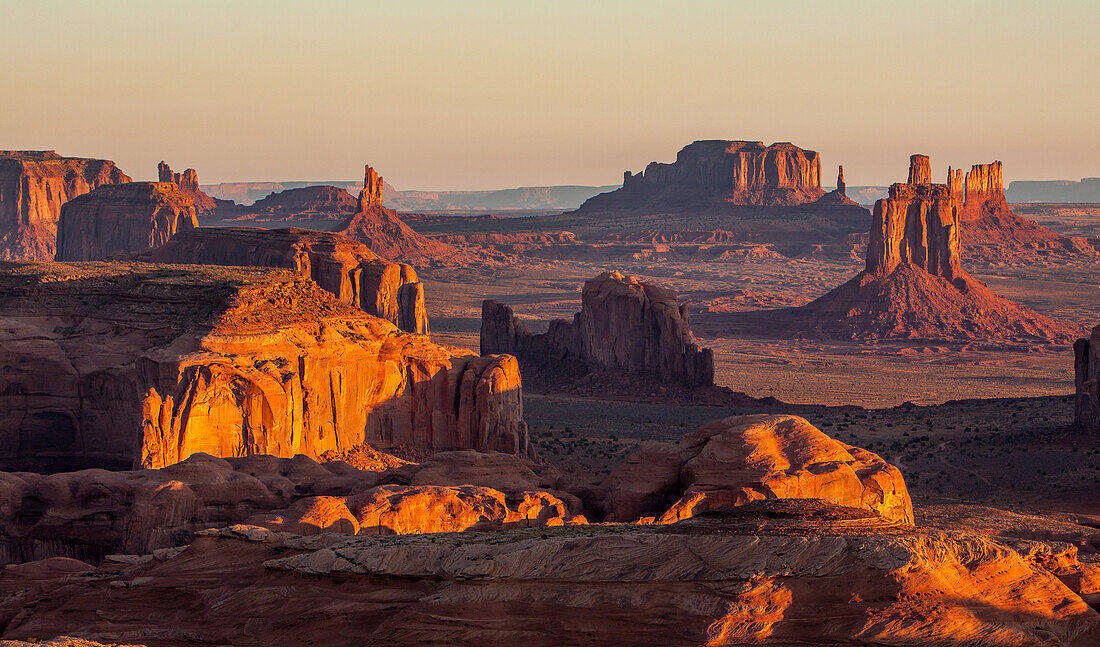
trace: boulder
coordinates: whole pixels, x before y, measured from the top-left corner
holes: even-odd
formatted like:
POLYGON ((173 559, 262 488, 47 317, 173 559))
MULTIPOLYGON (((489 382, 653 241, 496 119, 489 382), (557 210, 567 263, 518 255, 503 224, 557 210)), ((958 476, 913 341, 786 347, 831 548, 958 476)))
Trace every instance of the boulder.
POLYGON ((570 362, 583 365, 592 370, 609 370, 649 376, 664 382, 678 382, 690 387, 713 386, 713 352, 709 349, 700 349, 693 343, 686 307, 680 305, 674 291, 613 271, 586 281, 583 289, 581 310, 570 323, 561 319, 551 322, 548 332, 539 335, 529 332, 508 306, 492 300, 484 300, 482 308, 481 347, 483 353, 507 353, 529 361, 556 364, 570 362))
POLYGON ((0 151, 0 260, 53 260, 56 252, 56 231, 62 205, 71 199, 104 185, 125 183, 132 180, 108 160, 63 157, 52 151, 0 151))
POLYGON ((62 206, 58 227, 56 260, 69 262, 102 260, 111 256, 123 256, 139 253, 161 246, 175 233, 198 227, 196 212, 191 197, 169 182, 132 182, 118 185, 106 185, 71 200, 62 206))
POLYGON ((605 484, 608 520, 627 521, 653 516, 660 523, 674 523, 706 512, 733 508, 760 500, 789 499, 817 499, 843 507, 867 510, 887 521, 909 527, 914 523, 912 504, 900 471, 873 453, 832 439, 799 416, 738 415, 708 423, 683 437, 675 449, 667 444, 644 448, 609 476, 605 484))
POLYGON ((429 327, 423 286, 411 265, 390 262, 374 253, 362 244, 340 235, 306 229, 269 229, 233 227, 191 229, 179 233, 162 246, 137 258, 146 262, 287 268, 309 278, 344 302, 389 321, 408 333, 429 334, 429 327))
POLYGON ((0 468, 43 469, 162 467, 201 452, 222 456, 305 454, 314 457, 367 442, 382 450, 403 445, 423 451, 472 449, 528 455, 518 363, 510 356, 479 357, 470 351, 433 344, 426 336, 403 333, 390 323, 347 305, 292 271, 196 266, 157 266, 132 263, 13 265, 0 275, 0 373, 0 468))

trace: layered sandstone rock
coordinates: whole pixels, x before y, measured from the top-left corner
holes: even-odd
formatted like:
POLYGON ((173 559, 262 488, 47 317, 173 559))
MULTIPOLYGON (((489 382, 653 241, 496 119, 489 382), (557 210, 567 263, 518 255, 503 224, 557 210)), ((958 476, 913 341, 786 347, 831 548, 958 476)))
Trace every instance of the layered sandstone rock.
POLYGON ((290 220, 328 218, 344 218, 357 211, 358 201, 344 189, 331 186, 312 186, 286 190, 271 194, 243 209, 245 219, 260 220, 290 220))
POLYGON ((713 352, 709 349, 699 349, 692 340, 686 307, 680 305, 675 292, 614 271, 586 281, 582 293, 582 307, 571 322, 557 320, 552 322, 547 333, 533 334, 521 323, 508 306, 488 299, 482 305, 481 348, 483 353, 507 353, 535 363, 549 364, 578 363, 592 370, 609 370, 648 375, 664 382, 678 382, 690 387, 713 386, 713 352))
POLYGON ((63 157, 52 151, 0 151, 0 260, 53 260, 55 253, 56 228, 62 205, 73 198, 105 185, 131 182, 130 178, 120 171, 112 161, 92 159, 63 157))
POLYGON ((910 165, 907 183, 913 185, 923 185, 932 183, 932 176, 930 159, 927 155, 915 154, 910 156, 910 165))
POLYGON ((164 263, 287 268, 309 278, 344 302, 391 322, 403 331, 428 335, 429 327, 423 286, 410 264, 388 262, 360 243, 336 234, 304 229, 281 229, 239 228, 200 228, 181 232, 162 246, 139 257, 143 261, 164 263))
POLYGON ((445 263, 457 254, 457 250, 449 245, 417 233, 401 220, 400 216, 392 210, 382 206, 383 194, 383 179, 369 164, 365 169, 364 186, 359 195, 356 213, 332 230, 362 243, 375 253, 394 260, 407 262, 413 265, 422 266, 445 263))
POLYGON ((723 205, 782 206, 801 205, 818 199, 826 193, 820 187, 821 166, 818 153, 783 142, 766 146, 761 142, 714 140, 695 141, 681 150, 673 164, 650 163, 642 174, 624 173, 624 184, 621 189, 595 196, 584 203, 580 210, 627 209, 642 207, 680 207, 700 205, 723 205))
POLYGON ((1075 426, 1087 435, 1100 435, 1100 380, 1098 376, 1100 364, 1100 326, 1093 328, 1089 337, 1076 340, 1073 346, 1075 375, 1075 426))
POLYGON ((850 536, 822 531, 811 536, 739 533, 720 527, 683 524, 669 527, 551 528, 465 535, 305 537, 240 525, 203 534, 183 552, 166 551, 136 560, 111 562, 95 571, 78 564, 36 564, 0 572, 0 615, 5 639, 84 634, 103 641, 254 646, 323 644, 332 646, 473 644, 489 646, 630 645, 642 646, 767 644, 1052 645, 1091 647, 1100 628, 1100 616, 1054 574, 1006 545, 962 533, 924 532, 850 536))
POLYGON ((401 445, 431 451, 465 448, 525 455, 529 452, 516 359, 508 356, 479 357, 468 351, 435 345, 426 336, 403 333, 390 323, 345 304, 294 271, 103 263, 81 265, 11 265, 0 278, 0 445, 0 466, 7 468, 69 469, 82 466, 161 467, 201 452, 227 457, 258 454, 315 456, 369 442, 382 450, 401 445))
MULTIPOLYGON (((707 322, 708 330, 718 326, 729 333, 767 336, 869 340, 887 338, 933 340, 958 340, 981 339, 1011 343, 1066 342, 1079 336, 1079 327, 1055 321, 998 295, 961 269, 965 225, 953 187, 958 186, 958 174, 949 171, 949 184, 893 184, 887 198, 876 202, 868 244, 865 271, 803 307, 715 316, 707 322)), ((911 160, 910 177, 920 179, 930 176, 927 157, 915 154, 911 160)))
POLYGON ((606 506, 609 520, 630 521, 643 517, 655 518, 660 523, 672 523, 707 512, 725 510, 760 500, 789 499, 818 499, 839 506, 868 510, 886 521, 911 526, 913 522, 913 507, 900 471, 875 454, 831 438, 798 416, 734 416, 708 423, 683 437, 678 445, 653 445, 636 453, 607 479, 606 506))
POLYGON ((196 170, 188 168, 182 173, 174 173, 170 167, 164 160, 158 164, 158 178, 160 182, 173 182, 186 194, 193 199, 196 211, 199 216, 213 216, 217 211, 221 211, 220 215, 228 215, 229 211, 234 211, 236 206, 232 201, 213 198, 201 190, 196 170))
POLYGON ((465 451, 438 453, 422 465, 385 462, 369 470, 354 469, 343 462, 318 463, 306 457, 282 458, 261 455, 223 460, 202 453, 165 468, 115 472, 86 470, 45 475, 29 473, 0 473, 0 565, 57 557, 79 559, 98 565, 107 554, 148 554, 190 543, 198 531, 243 523, 305 535, 326 533, 403 534, 453 532, 582 523, 580 500, 553 488, 559 480, 534 474, 538 466, 513 455, 465 451), (500 473, 471 471, 478 463, 500 473), (452 482, 455 475, 471 476, 460 484, 452 482))
POLYGON ((56 260, 61 261, 86 261, 101 260, 111 256, 136 254, 162 245, 174 234, 198 227, 196 211, 191 198, 173 183, 132 182, 118 185, 106 185, 71 200, 62 206, 58 227, 56 260))

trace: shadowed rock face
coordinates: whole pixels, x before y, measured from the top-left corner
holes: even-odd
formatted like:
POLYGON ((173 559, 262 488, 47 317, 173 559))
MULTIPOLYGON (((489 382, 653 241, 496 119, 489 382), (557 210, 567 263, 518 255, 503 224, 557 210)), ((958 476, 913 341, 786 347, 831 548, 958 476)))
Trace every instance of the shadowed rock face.
POLYGON ((609 476, 605 484, 608 520, 630 521, 646 516, 660 523, 672 523, 704 513, 741 506, 757 500, 788 499, 818 499, 836 505, 867 510, 894 524, 913 525, 913 506, 900 471, 874 453, 834 440, 800 417, 755 415, 731 417, 711 422, 684 436, 678 445, 663 444, 649 446, 629 458, 625 464, 609 476))
POLYGON ((660 205, 683 206, 709 204, 723 204, 765 206, 791 206, 811 202, 825 195, 820 186, 820 159, 817 152, 802 149, 789 143, 776 143, 766 147, 762 142, 713 140, 695 141, 681 150, 673 164, 650 163, 644 172, 631 175, 629 171, 624 174, 624 185, 621 189, 595 196, 584 203, 580 209, 631 208, 660 205))
POLYGON ((138 253, 163 245, 174 233, 197 228, 196 212, 191 197, 171 183, 134 182, 120 185, 106 185, 63 204, 58 225, 56 260, 61 261, 88 261, 101 260, 113 255, 126 255, 138 253))
POLYGON ((70 469, 76 467, 162 467, 201 452, 222 456, 319 454, 347 449, 365 441, 381 449, 403 445, 426 452, 462 448, 528 454, 517 360, 508 356, 478 357, 471 352, 437 346, 424 336, 403 333, 390 323, 350 307, 294 272, 197 266, 173 267, 105 263, 79 265, 11 265, 0 276, 0 395, 0 468, 70 469))
POLYGON ((52 260, 56 252, 55 244, 57 224, 63 203, 103 185, 131 182, 131 178, 122 173, 112 161, 63 157, 52 151, 0 151, 0 260, 52 260))
POLYGON ((578 362, 593 370, 606 369, 649 375, 664 382, 680 382, 691 387, 713 385, 713 355, 711 349, 699 349, 692 341, 686 308, 680 305, 674 292, 615 272, 603 274, 586 282, 582 294, 582 308, 572 321, 555 320, 545 334, 532 334, 519 321, 508 306, 492 300, 483 301, 481 335, 482 353, 506 353, 544 363, 578 362))
POLYGON ((309 278, 344 302, 389 321, 406 332, 429 334, 429 328, 423 287, 411 265, 390 262, 378 256, 361 244, 340 235, 304 229, 200 228, 179 233, 162 246, 140 257, 144 261, 166 263, 285 268, 292 269, 309 278))
POLYGON ((344 189, 331 186, 311 186, 291 189, 271 194, 243 209, 247 216, 260 220, 267 219, 274 220, 316 218, 346 218, 348 214, 357 212, 357 200, 344 189))
POLYGON ((1091 335, 1087 338, 1078 339, 1073 345, 1075 374, 1075 425, 1080 431, 1093 436, 1100 435, 1100 374, 1100 325, 1091 330, 1091 335))

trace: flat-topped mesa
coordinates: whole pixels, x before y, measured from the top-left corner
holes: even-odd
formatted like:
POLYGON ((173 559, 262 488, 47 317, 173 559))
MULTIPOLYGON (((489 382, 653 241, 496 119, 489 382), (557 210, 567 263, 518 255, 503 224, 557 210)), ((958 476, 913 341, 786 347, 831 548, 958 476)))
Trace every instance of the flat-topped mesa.
POLYGON ((382 177, 369 165, 365 165, 364 186, 359 195, 359 210, 364 211, 369 208, 382 206, 384 194, 384 182, 382 177))
POLYGON ((218 200, 210 196, 200 189, 196 170, 191 168, 186 169, 183 173, 174 173, 170 167, 164 160, 158 164, 158 176, 160 182, 174 182, 185 193, 190 196, 194 201, 196 211, 199 216, 211 215, 221 206, 233 206, 232 201, 218 200))
POLYGON ((343 303, 308 279, 290 270, 103 262, 97 263, 8 265, 0 277, 0 412, 0 469, 53 471, 87 467, 119 469, 164 467, 201 452, 224 457, 264 454, 286 457, 302 454, 316 458, 328 450, 344 451, 365 442, 382 450, 403 446, 416 453, 466 449, 528 455, 518 363, 510 356, 477 357, 472 351, 436 345, 426 336, 403 333, 390 323, 343 303))
POLYGON ((104 185, 130 182, 131 178, 123 173, 109 160, 63 157, 52 151, 0 151, 0 260, 52 260, 56 252, 56 230, 62 205, 73 198, 104 185))
POLYGON ((428 335, 429 329, 423 286, 411 265, 390 262, 373 253, 364 245, 338 234, 298 228, 271 230, 239 227, 235 228, 200 228, 180 232, 160 247, 138 257, 146 262, 284 268, 291 269, 310 279, 345 303, 388 321, 408 332, 428 335))
POLYGON ((803 149, 785 141, 766 146, 760 141, 703 140, 694 142, 679 151, 675 162, 670 164, 651 162, 642 173, 624 172, 624 186, 620 189, 591 198, 582 207, 632 208, 642 204, 666 207, 687 207, 707 205, 788 206, 810 203, 822 197, 820 157, 817 152, 803 149))
POLYGON ((141 253, 164 244, 175 233, 198 227, 196 211, 191 197, 169 182, 133 182, 119 185, 106 185, 70 200, 62 206, 58 225, 56 261, 89 261, 102 260, 111 256, 141 253))
MULTIPOLYGON (((903 263, 914 265, 934 275, 950 279, 960 273, 961 245, 958 208, 948 186, 928 183, 896 183, 890 187, 888 198, 877 201, 874 208, 865 268, 868 273, 887 275, 903 263)), ((916 176, 919 180, 923 171, 918 166, 916 176)), ((909 176, 914 177, 913 166, 909 176)))
POLYGON ((586 281, 582 293, 582 306, 571 322, 563 320, 552 321, 546 334, 533 334, 515 317, 511 307, 489 299, 483 302, 481 334, 481 353, 506 353, 515 355, 523 361, 533 361, 558 366, 569 362, 582 364, 591 370, 608 370, 648 375, 664 382, 678 382, 693 388, 713 385, 713 351, 696 347, 690 333, 687 308, 679 304, 675 292, 614 271, 586 281))
POLYGON ((927 155, 915 154, 910 156, 910 163, 909 174, 907 184, 930 184, 932 181, 932 177, 930 159, 927 155))

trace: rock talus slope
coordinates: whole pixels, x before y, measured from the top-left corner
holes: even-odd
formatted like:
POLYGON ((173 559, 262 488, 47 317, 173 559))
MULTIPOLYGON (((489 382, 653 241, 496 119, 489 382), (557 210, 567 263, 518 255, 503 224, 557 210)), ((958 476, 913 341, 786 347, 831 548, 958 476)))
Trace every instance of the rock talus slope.
POLYGON ((337 234, 297 228, 272 230, 255 228, 196 228, 173 236, 166 244, 139 257, 143 262, 268 267, 292 269, 309 278, 344 302, 389 321, 407 332, 429 334, 429 326, 423 286, 410 264, 388 262, 362 244, 337 234))
POLYGON ((329 450, 345 450, 365 441, 383 449, 403 445, 428 451, 464 448, 522 454, 529 452, 517 361, 511 356, 480 357, 461 349, 438 346, 424 336, 404 333, 388 322, 347 305, 294 272, 202 266, 157 266, 102 262, 94 265, 10 265, 0 277, 0 464, 6 468, 67 469, 96 466, 120 468, 165 466, 200 452, 223 456, 259 454, 317 456, 329 450))
POLYGON ((134 182, 118 185, 106 185, 71 200, 62 206, 58 227, 56 260, 69 262, 102 260, 110 256, 135 254, 163 245, 173 234, 198 227, 197 216, 191 197, 169 182, 134 182))
POLYGON ((63 157, 52 151, 0 151, 0 260, 53 260, 55 253, 56 228, 62 205, 69 200, 104 185, 125 183, 132 180, 108 160, 63 157))
POLYGON ((481 347, 483 353, 506 353, 535 362, 554 364, 574 361, 594 370, 609 369, 634 374, 646 374, 664 382, 680 382, 690 387, 713 386, 713 354, 711 350, 698 348, 692 340, 686 307, 680 305, 673 291, 613 271, 586 281, 582 293, 582 307, 571 322, 560 320, 551 322, 549 332, 542 334, 531 334, 506 305, 488 299, 482 306, 481 347))

